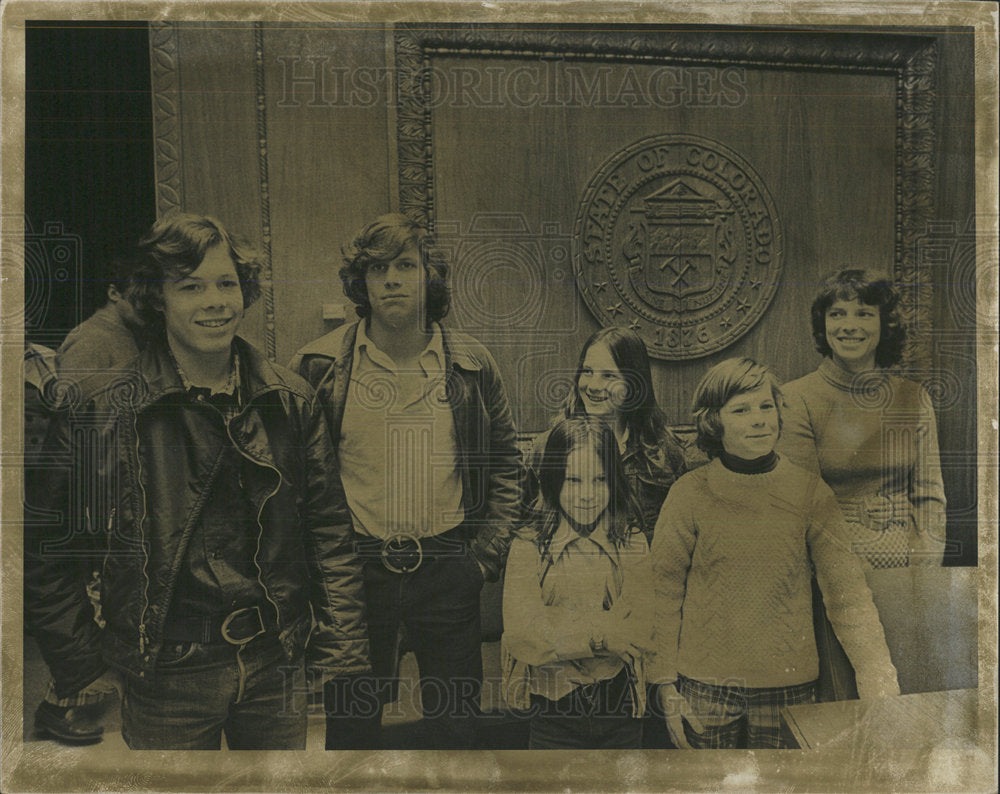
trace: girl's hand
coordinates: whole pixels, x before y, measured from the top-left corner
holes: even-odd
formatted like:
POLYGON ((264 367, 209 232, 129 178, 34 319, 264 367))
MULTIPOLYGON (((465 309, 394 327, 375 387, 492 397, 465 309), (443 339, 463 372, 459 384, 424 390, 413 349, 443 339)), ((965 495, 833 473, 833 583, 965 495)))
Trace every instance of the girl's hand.
POLYGON ((628 662, 633 662, 642 657, 643 653, 642 649, 632 641, 619 625, 608 630, 604 637, 604 643, 608 652, 623 659, 628 662))
POLYGON ((694 714, 688 702, 679 692, 674 684, 659 685, 659 695, 660 705, 665 715, 666 727, 675 745, 682 749, 693 749, 685 736, 684 721, 686 719, 692 730, 696 733, 702 733, 704 728, 699 719, 694 714))

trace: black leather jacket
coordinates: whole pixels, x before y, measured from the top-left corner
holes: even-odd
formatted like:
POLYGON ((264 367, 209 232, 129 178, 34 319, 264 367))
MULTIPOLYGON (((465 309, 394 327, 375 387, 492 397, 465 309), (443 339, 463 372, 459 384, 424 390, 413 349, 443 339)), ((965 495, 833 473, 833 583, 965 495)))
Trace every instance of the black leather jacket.
MULTIPOLYGON (((52 509, 53 519, 26 528, 25 613, 62 697, 94 681, 110 665, 135 676, 154 675, 165 620, 188 543, 199 513, 197 478, 184 451, 185 424, 192 411, 216 409, 179 401, 184 389, 163 343, 153 343, 130 365, 78 384, 52 422, 46 447, 54 466, 29 481, 29 505, 52 509), (94 567, 103 571, 101 601, 107 628, 99 631, 85 593, 85 582, 94 567)), ((369 667, 360 562, 353 547, 350 522, 324 415, 314 407, 312 390, 299 376, 273 365, 245 341, 236 338, 241 364, 243 407, 227 426, 230 438, 249 464, 244 467, 244 486, 257 516, 255 565, 269 605, 273 608, 282 645, 289 659, 297 657, 309 641, 310 660, 332 674, 364 673, 369 667)))
MULTIPOLYGON (((470 544, 472 554, 483 567, 487 581, 497 581, 504 566, 511 541, 511 534, 518 521, 522 490, 523 468, 508 400, 495 361, 484 346, 467 334, 442 328, 447 378, 446 390, 451 406, 456 431, 466 523, 475 532, 470 544)), ((316 399, 325 412, 335 448, 339 441, 358 327, 357 322, 341 327, 307 345, 296 354, 290 365, 316 388, 316 399)))

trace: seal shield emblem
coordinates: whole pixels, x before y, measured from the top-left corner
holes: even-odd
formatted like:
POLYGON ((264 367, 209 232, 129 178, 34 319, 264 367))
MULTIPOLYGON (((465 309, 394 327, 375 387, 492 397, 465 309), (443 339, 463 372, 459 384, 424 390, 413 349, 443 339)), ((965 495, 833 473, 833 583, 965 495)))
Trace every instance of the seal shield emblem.
POLYGON ((627 325, 643 336, 652 356, 670 360, 696 358, 721 350, 746 333, 766 311, 781 279, 781 235, 774 204, 762 179, 741 156, 718 142, 692 135, 662 135, 640 140, 609 158, 592 178, 579 207, 574 236, 574 264, 578 287, 592 312, 603 325, 627 325))

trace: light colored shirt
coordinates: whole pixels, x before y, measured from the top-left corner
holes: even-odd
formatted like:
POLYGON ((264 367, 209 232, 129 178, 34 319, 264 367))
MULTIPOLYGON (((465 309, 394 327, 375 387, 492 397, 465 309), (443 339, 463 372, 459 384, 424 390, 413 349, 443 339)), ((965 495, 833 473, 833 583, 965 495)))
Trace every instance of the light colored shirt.
POLYGON ((381 539, 402 534, 418 537, 436 536, 453 528, 464 520, 461 474, 458 465, 454 420, 447 392, 443 335, 435 323, 430 341, 420 355, 416 368, 400 369, 366 334, 365 323, 359 324, 338 450, 342 482, 356 532, 381 539))
MULTIPOLYGON (((639 533, 630 534, 624 547, 616 548, 607 535, 607 526, 601 524, 585 539, 563 520, 550 543, 551 560, 543 559, 534 541, 523 538, 514 539, 508 557, 503 600, 504 632, 504 651, 527 668, 530 692, 556 701, 578 687, 612 678, 620 672, 626 661, 608 651, 593 651, 590 640, 601 640, 611 628, 624 624, 633 642, 641 648, 650 648, 652 630, 649 610, 645 607, 650 583, 646 539, 639 533)), ((630 664, 636 677, 642 677, 641 659, 630 664)), ((520 685, 508 678, 505 688, 509 694, 520 685)))

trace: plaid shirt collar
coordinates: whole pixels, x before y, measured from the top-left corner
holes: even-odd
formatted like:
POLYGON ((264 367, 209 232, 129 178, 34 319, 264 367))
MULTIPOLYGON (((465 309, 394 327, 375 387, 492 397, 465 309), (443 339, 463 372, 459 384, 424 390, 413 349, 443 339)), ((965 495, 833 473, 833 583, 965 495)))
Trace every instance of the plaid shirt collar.
POLYGON ((227 381, 221 389, 214 390, 193 384, 187 376, 174 355, 168 343, 166 347, 170 359, 181 381, 183 387, 188 394, 196 398, 200 397, 207 399, 223 395, 232 398, 232 403, 234 407, 239 405, 241 379, 240 374, 240 363, 238 350, 234 347, 232 352, 230 372, 227 381))

